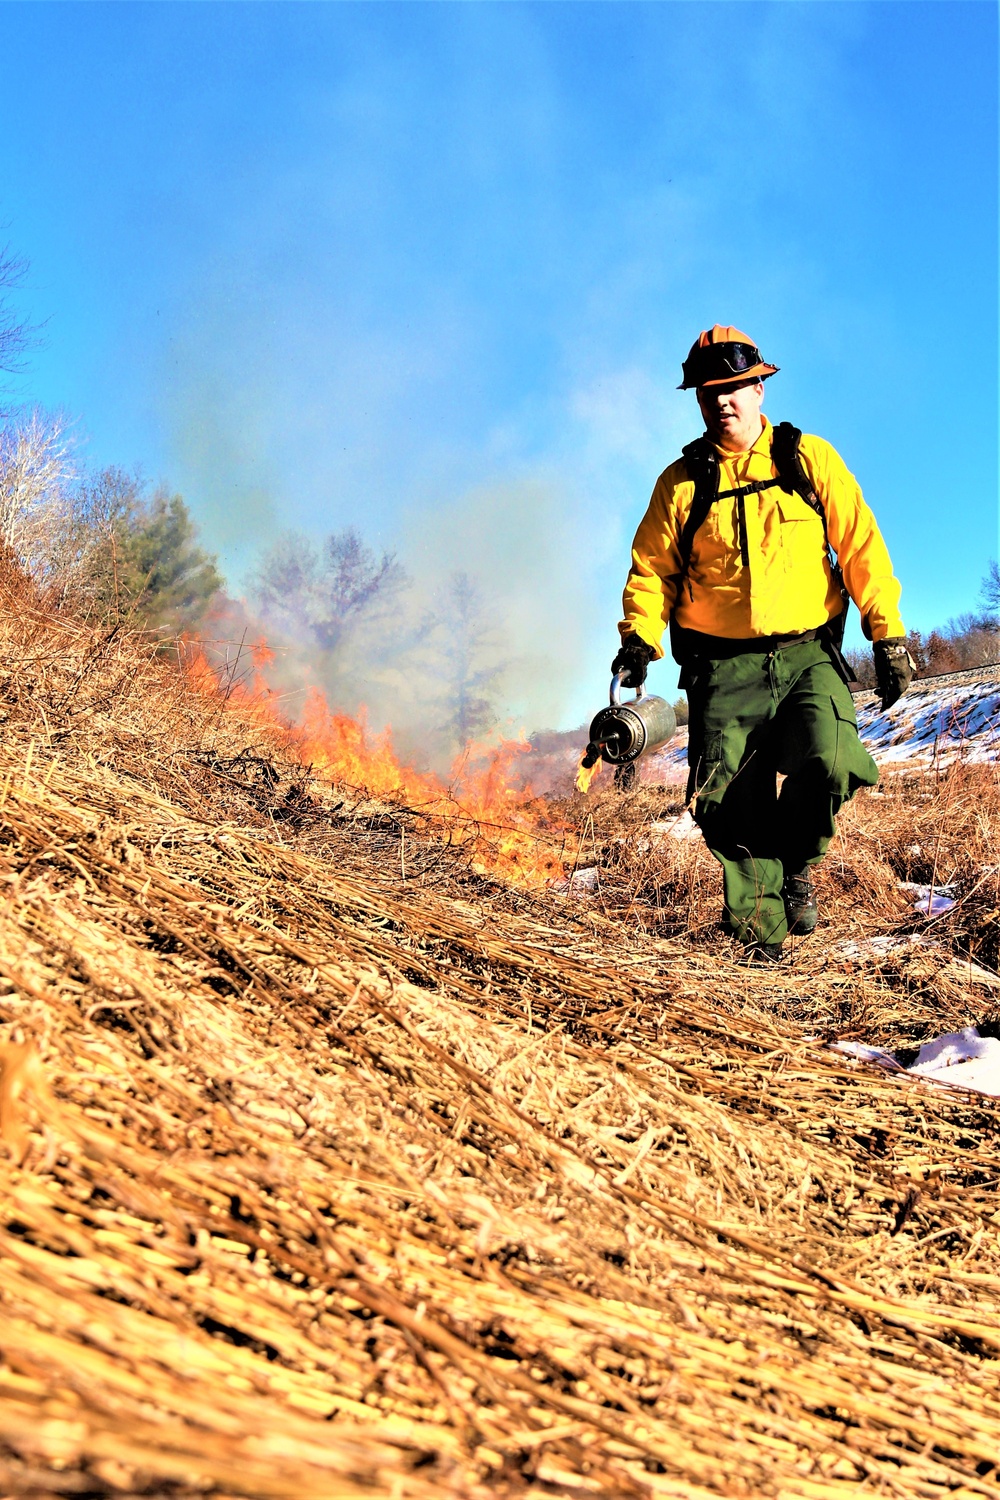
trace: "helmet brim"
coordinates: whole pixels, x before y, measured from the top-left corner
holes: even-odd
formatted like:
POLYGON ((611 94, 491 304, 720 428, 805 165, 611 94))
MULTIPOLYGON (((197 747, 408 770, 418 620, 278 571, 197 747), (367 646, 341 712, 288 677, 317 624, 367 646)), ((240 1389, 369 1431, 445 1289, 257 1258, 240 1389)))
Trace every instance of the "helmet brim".
POLYGON ((779 372, 780 367, 761 362, 761 363, 737 374, 728 374, 724 377, 695 383, 686 381, 677 387, 678 390, 709 388, 715 386, 743 384, 750 381, 763 380, 774 374, 779 372))

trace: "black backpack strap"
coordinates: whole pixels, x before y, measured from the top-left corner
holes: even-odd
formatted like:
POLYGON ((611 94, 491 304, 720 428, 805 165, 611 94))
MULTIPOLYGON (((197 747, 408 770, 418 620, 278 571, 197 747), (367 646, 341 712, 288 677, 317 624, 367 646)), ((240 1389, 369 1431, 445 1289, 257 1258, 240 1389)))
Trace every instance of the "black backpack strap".
MULTIPOLYGON (((681 566, 676 578, 678 596, 683 585, 689 569, 695 536, 718 498, 720 479, 719 455, 705 434, 681 449, 688 477, 694 483, 694 493, 691 506, 678 540, 681 566)), ((672 656, 685 669, 690 655, 686 639, 688 632, 678 625, 674 609, 669 620, 669 628, 672 656)))
POLYGON ((689 568, 694 538, 718 498, 720 478, 720 470, 717 452, 707 436, 703 435, 681 449, 688 476, 694 483, 694 494, 691 507, 679 537, 679 549, 681 560, 681 569, 678 580, 678 588, 682 584, 689 568))
POLYGON ((841 652, 850 597, 845 585, 841 565, 830 544, 825 510, 805 470, 799 451, 802 431, 788 422, 782 422, 774 426, 771 455, 782 489, 789 493, 796 493, 821 517, 833 577, 840 590, 843 604, 841 613, 828 622, 824 629, 826 644, 836 667, 849 686, 856 680, 852 670, 841 652))
POLYGON ((789 422, 780 422, 773 429, 771 455, 781 487, 787 494, 796 493, 822 518, 825 538, 827 530, 825 510, 803 465, 799 451, 801 431, 789 422))

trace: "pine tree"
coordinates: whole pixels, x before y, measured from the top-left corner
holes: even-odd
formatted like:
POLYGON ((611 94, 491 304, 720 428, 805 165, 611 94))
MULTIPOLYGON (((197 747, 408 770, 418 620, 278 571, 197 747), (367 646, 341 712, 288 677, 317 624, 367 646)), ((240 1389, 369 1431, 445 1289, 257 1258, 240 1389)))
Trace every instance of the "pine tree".
POLYGON ((161 491, 147 499, 140 480, 122 469, 108 468, 78 487, 74 497, 67 550, 76 555, 64 571, 70 581, 67 592, 105 617, 130 617, 145 628, 176 634, 192 629, 202 619, 212 596, 223 586, 214 558, 197 544, 197 528, 182 497, 161 491))

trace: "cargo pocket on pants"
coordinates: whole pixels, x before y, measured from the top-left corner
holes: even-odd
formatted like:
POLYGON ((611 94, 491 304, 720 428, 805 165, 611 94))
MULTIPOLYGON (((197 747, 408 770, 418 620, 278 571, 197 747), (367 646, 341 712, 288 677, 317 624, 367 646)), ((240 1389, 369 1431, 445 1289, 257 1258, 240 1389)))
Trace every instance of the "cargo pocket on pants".
POLYGON ((860 786, 875 786, 879 779, 879 770, 860 738, 853 703, 848 711, 831 696, 831 702, 836 724, 836 745, 832 772, 844 799, 849 799, 860 786))
POLYGON ((718 799, 725 787, 726 782, 724 758, 724 736, 722 732, 706 735, 700 747, 692 755, 692 748, 689 744, 689 774, 685 800, 690 801, 692 797, 718 799))

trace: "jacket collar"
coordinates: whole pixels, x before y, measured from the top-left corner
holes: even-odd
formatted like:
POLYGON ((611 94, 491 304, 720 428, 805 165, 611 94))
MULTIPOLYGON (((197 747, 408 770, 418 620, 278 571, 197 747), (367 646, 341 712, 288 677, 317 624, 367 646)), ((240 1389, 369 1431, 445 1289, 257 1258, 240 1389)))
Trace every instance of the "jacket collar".
POLYGON ((770 456, 773 433, 772 425, 767 417, 762 413, 763 425, 760 434, 753 444, 750 449, 735 453, 723 449, 717 445, 714 445, 720 458, 724 462, 731 462, 745 460, 752 454, 760 452, 770 456))

